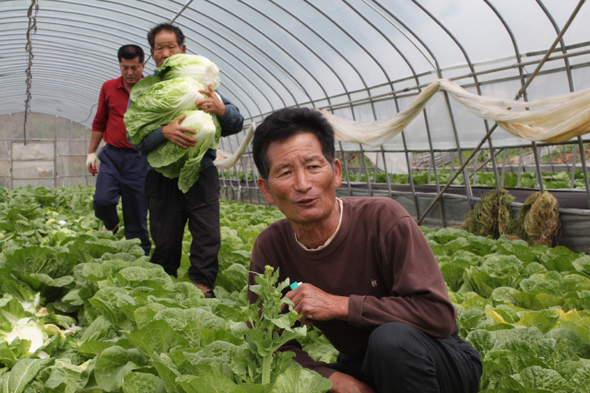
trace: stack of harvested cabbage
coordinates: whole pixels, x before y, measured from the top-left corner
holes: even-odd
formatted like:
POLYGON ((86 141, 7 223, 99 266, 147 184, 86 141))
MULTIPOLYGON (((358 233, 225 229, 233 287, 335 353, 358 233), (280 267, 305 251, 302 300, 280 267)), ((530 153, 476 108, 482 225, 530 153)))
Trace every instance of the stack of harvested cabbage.
POLYGON ((210 84, 215 89, 219 84, 219 71, 216 65, 206 57, 195 55, 177 54, 165 60, 156 71, 156 75, 144 78, 133 87, 130 96, 132 103, 125 114, 124 119, 130 141, 138 145, 148 134, 163 125, 169 124, 183 115, 188 115, 180 125, 194 129, 197 134, 189 134, 197 140, 196 146, 186 149, 180 147, 168 141, 148 154, 148 163, 157 171, 170 178, 179 178, 178 185, 180 190, 185 193, 198 180, 202 158, 209 148, 216 149, 222 132, 216 116, 199 110, 196 105, 197 100, 207 98, 199 90, 206 90, 210 84))

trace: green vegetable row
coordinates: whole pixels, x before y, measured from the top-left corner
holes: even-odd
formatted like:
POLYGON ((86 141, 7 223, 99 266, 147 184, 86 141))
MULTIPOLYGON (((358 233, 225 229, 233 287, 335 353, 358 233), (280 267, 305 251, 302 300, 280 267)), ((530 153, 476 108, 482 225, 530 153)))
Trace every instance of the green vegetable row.
MULTIPOLYGON (((272 272, 258 278, 258 291, 273 307, 265 312, 271 319, 258 321, 255 309, 246 302, 246 281, 251 248, 259 232, 283 215, 274 208, 222 201, 220 271, 216 286, 216 299, 205 299, 187 277, 190 236, 185 237, 182 264, 178 279, 168 276, 159 266, 149 263, 137 241, 123 240, 124 226, 116 236, 101 231, 100 222, 93 216, 91 187, 45 188, 26 187, 13 190, 0 189, 0 392, 212 392, 326 392, 331 383, 313 372, 302 369, 286 354, 272 355, 282 337, 267 333, 277 326, 288 327, 296 315, 279 316, 273 310, 284 301, 275 295, 287 283, 277 283, 272 272), (246 321, 267 329, 255 331, 246 321)), ((589 392, 590 380, 590 257, 561 247, 529 246, 524 242, 478 237, 461 230, 422 228, 436 257, 457 310, 460 335, 480 350, 484 366, 480 389, 485 392, 589 392)), ((299 337, 305 348, 315 359, 332 362, 337 352, 317 329, 291 330, 292 337, 299 337)))
MULTIPOLYGON (((506 173, 502 176, 499 172, 499 179, 503 188, 535 188, 537 181, 535 172, 524 172, 519 175, 516 173, 506 173)), ((554 173, 543 172, 542 175, 543 184, 546 189, 571 189, 572 174, 568 172, 552 172, 554 173)), ((478 172, 475 178, 471 175, 469 180, 471 185, 486 187, 495 187, 496 183, 494 173, 488 172, 478 172)), ((417 171, 412 173, 412 180, 415 185, 432 185, 436 184, 434 173, 431 171, 417 171)), ((359 173, 358 169, 350 170, 346 173, 343 173, 343 181, 367 183, 367 175, 362 168, 359 173)), ((388 176, 385 172, 379 171, 369 170, 368 175, 372 182, 379 183, 387 183, 388 176)), ((584 171, 576 170, 574 174, 573 188, 583 190, 585 189, 584 171)), ((242 171, 235 173, 231 171, 227 173, 220 172, 220 176, 230 176, 232 179, 236 177, 242 180, 254 180, 254 176, 252 172, 243 173, 242 171)), ((389 180, 391 184, 409 184, 408 174, 389 174, 389 180)), ((446 185, 451 177, 451 173, 447 170, 442 170, 437 172, 438 176, 439 184, 446 185)), ((463 175, 461 174, 451 184, 460 186, 463 182, 463 175)))
POLYGON ((482 392, 588 392, 590 385, 590 257, 582 253, 575 253, 563 247, 529 246, 522 240, 509 241, 502 237, 497 240, 472 235, 465 231, 450 229, 423 229, 430 245, 438 260, 452 300, 458 310, 459 333, 481 353, 484 367, 481 385, 482 392))
MULTIPOLYGON (((259 320, 253 329, 245 324, 255 319, 257 312, 246 300, 247 267, 252 243, 260 230, 279 217, 276 210, 223 203, 223 249, 221 253, 222 270, 216 291, 217 299, 206 299, 186 276, 188 261, 184 260, 180 279, 171 278, 160 266, 149 262, 138 243, 101 231, 99 221, 94 218, 91 206, 93 189, 81 187, 53 190, 28 187, 11 191, 0 189, 0 214, 2 247, 0 256, 0 392, 213 392, 326 392, 332 384, 317 373, 299 367, 288 354, 274 354, 277 347, 290 336, 276 332, 267 339, 266 330, 275 323, 287 331, 298 315, 259 320)), ((281 303, 280 288, 289 283, 277 283, 275 274, 259 280, 261 297, 276 309, 281 303)), ((291 336, 313 341, 308 350, 327 343, 314 330, 308 335, 300 328, 291 336)))

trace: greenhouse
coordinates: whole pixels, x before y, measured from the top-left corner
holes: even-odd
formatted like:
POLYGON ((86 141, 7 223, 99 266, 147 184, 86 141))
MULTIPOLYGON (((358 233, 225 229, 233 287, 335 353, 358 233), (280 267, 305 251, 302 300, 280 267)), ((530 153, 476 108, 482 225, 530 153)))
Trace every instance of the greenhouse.
MULTIPOLYGON (((513 392, 588 392, 590 376, 590 183, 587 160, 590 156, 590 6, 583 0, 223 0, 1 0, 0 125, 0 296, 0 329, 4 338, 0 344, 0 393, 44 391, 77 392, 265 392, 328 391, 324 381, 273 363, 272 390, 257 388, 259 370, 235 335, 236 324, 245 322, 246 281, 253 242, 261 231, 282 216, 259 187, 261 175, 254 162, 252 139, 259 124, 282 108, 308 108, 319 111, 334 129, 336 157, 342 166, 342 184, 335 190, 338 197, 383 197, 396 200, 421 228, 440 266, 452 303, 456 306, 459 335, 480 351, 484 367, 480 391, 513 392), (103 83, 122 74, 116 52, 124 44, 138 45, 146 54, 140 89, 131 90, 130 114, 153 77, 164 78, 159 60, 148 40, 148 31, 160 23, 172 23, 184 32, 186 53, 211 60, 219 79, 215 91, 238 109, 244 119, 239 132, 214 140, 221 204, 220 274, 215 283, 215 300, 203 298, 187 283, 191 233, 185 230, 179 279, 153 267, 137 243, 127 241, 95 217, 92 202, 97 180, 87 166, 103 83), (10 324, 26 315, 36 337, 14 339, 10 324), (35 312, 14 304, 15 300, 42 307, 35 312)), ((313 358, 333 362, 338 352, 315 327, 300 342, 313 358)), ((127 114, 125 121, 133 147, 141 142, 134 140, 127 114)))

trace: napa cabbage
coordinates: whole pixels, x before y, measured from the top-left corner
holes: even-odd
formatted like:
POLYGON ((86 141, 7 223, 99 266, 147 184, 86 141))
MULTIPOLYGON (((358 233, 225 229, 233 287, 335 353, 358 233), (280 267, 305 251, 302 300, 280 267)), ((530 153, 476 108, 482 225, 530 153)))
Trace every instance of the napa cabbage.
POLYGON ((48 337, 48 335, 44 329, 44 324, 30 317, 26 317, 14 321, 12 330, 8 332, 0 332, 0 334, 4 340, 10 345, 15 339, 26 340, 30 342, 29 353, 34 353, 43 346, 48 337))
POLYGON ((210 60, 204 56, 185 54, 177 54, 167 59, 156 71, 161 78, 165 80, 186 76, 193 78, 201 82, 206 86, 212 85, 214 90, 220 85, 219 71, 218 67, 210 60))
POLYGON ((217 116, 199 110, 195 102, 208 97, 199 90, 207 90, 210 84, 215 88, 219 85, 219 70, 215 64, 203 56, 178 54, 167 59, 156 71, 155 75, 147 77, 135 84, 130 94, 131 103, 124 117, 129 139, 133 144, 139 144, 151 132, 185 115, 187 116, 180 125, 196 130, 196 134, 187 134, 197 140, 196 146, 186 149, 180 147, 168 141, 148 154, 148 163, 156 170, 168 178, 179 178, 178 184, 181 191, 186 192, 198 180, 202 159, 208 149, 217 149, 221 131, 217 116))
POLYGON ((186 149, 170 142, 166 142, 148 154, 148 163, 154 168, 166 176, 172 178, 179 177, 179 181, 178 185, 180 190, 186 193, 190 187, 195 183, 199 176, 201 161, 206 152, 214 143, 217 132, 217 127, 212 115, 202 111, 191 111, 180 125, 196 130, 196 134, 189 134, 197 140, 197 144, 193 147, 186 149))
POLYGON ((124 119, 130 141, 135 144, 139 144, 146 135, 163 125, 168 124, 180 117, 182 112, 189 110, 197 111, 196 102, 207 97, 198 91, 206 89, 203 84, 190 77, 179 77, 174 79, 164 80, 154 83, 155 79, 151 79, 142 84, 143 80, 135 85, 141 84, 138 90, 132 89, 133 97, 135 98, 125 114, 124 119))
MULTIPOLYGON (((6 294, 0 299, 0 342, 4 342, 9 345, 16 339, 29 341, 28 353, 33 353, 43 347, 49 336, 46 330, 43 315, 40 317, 36 315, 35 305, 31 305, 24 303, 10 295, 6 294)), ((35 299, 39 298, 35 295, 35 299)))

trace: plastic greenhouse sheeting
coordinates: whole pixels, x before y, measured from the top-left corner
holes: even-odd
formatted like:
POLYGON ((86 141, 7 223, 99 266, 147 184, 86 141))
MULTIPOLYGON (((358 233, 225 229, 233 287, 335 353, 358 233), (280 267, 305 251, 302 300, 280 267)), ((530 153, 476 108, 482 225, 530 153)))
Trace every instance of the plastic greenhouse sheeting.
MULTIPOLYGON (((567 31, 525 92, 523 100, 530 101, 553 97, 590 88, 590 56, 587 23, 590 18, 590 6, 579 0, 411 0, 389 1, 363 0, 185 0, 179 1, 147 0, 131 1, 101 0, 2 0, 0 4, 0 33, 4 41, 0 71, 0 115, 27 112, 43 113, 62 117, 89 127, 92 121, 101 84, 119 75, 116 52, 122 44, 136 43, 149 53, 146 37, 147 30, 161 22, 173 22, 184 30, 188 52, 201 54, 213 60, 221 70, 220 92, 240 108, 246 119, 245 127, 277 109, 289 106, 306 106, 324 109, 344 118, 365 121, 384 119, 405 109, 420 91, 438 79, 448 79, 474 94, 511 100, 529 77, 563 29, 567 31)), ((440 92, 430 100, 425 108, 405 129, 405 145, 399 136, 390 140, 384 147, 393 151, 467 148, 475 146, 493 123, 482 120, 440 92)), ((495 147, 520 146, 525 141, 499 129, 492 135, 495 147)), ((246 133, 223 141, 222 148, 231 154, 240 144, 246 133)), ((154 71, 154 61, 148 57, 146 75, 154 71)), ((357 143, 343 143, 343 149, 358 150, 357 143)))

